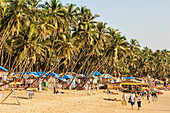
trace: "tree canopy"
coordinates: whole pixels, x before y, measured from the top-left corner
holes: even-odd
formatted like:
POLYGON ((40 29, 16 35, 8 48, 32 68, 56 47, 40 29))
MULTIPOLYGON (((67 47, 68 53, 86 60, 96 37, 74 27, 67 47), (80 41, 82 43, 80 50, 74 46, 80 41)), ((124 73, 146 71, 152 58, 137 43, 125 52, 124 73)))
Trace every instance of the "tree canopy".
POLYGON ((6 68, 11 72, 46 71, 60 73, 73 72, 86 74, 95 70, 97 70, 103 73, 109 73, 113 76, 121 76, 123 75, 140 77, 148 75, 148 74, 153 77, 161 77, 170 75, 170 51, 166 49, 153 51, 147 47, 141 48, 139 43, 135 38, 128 42, 125 36, 122 36, 120 31, 106 26, 106 23, 96 21, 95 18, 100 16, 96 14, 92 14, 91 10, 85 7, 78 7, 73 4, 68 4, 64 5, 60 2, 55 0, 41 4, 39 0, 1 0, 0 3, 0 65, 6 68))

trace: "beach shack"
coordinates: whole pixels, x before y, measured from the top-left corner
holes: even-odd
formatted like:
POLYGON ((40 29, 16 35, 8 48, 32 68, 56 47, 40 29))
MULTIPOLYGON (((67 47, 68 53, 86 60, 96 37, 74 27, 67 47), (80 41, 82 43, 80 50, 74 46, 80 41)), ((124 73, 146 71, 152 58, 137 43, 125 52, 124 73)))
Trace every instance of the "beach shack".
MULTIPOLYGON (((66 88, 72 80, 74 77, 70 75, 66 75, 66 74, 63 76, 62 77, 60 73, 60 78, 57 80, 59 80, 59 84, 61 84, 62 88, 66 88)), ((71 89, 71 86, 70 87, 71 89)))
POLYGON ((120 86, 121 82, 116 82, 114 83, 108 83, 107 85, 107 89, 116 89, 114 90, 120 89, 121 84, 120 86))
MULTIPOLYGON (((0 85, 7 82, 7 78, 8 72, 7 73, 8 70, 3 67, 0 66, 0 85)), ((2 89, 0 90, 5 90, 3 89, 9 87, 6 85, 0 88, 2 89)))
MULTIPOLYGON (((36 72, 23 72, 23 78, 21 80, 21 87, 25 87, 30 84, 36 79, 37 79, 38 75, 37 77, 36 72)), ((33 87, 38 87, 36 83, 31 86, 33 87)))
POLYGON ((116 78, 115 78, 109 74, 102 74, 99 78, 99 80, 100 86, 104 87, 105 85, 105 88, 110 89, 114 89, 115 84, 113 83, 116 83, 116 78), (101 85, 102 83, 103 85, 104 86, 101 85))
POLYGON ((135 91, 136 90, 140 90, 137 88, 141 87, 141 83, 142 84, 140 81, 134 79, 134 77, 124 77, 124 82, 123 80, 120 84, 121 89, 122 87, 122 91, 129 92, 135 91))
POLYGON ((8 75, 7 71, 9 71, 3 67, 0 66, 0 83, 4 83, 2 82, 7 80, 7 73, 8 75))
POLYGON ((54 88, 52 87, 56 85, 56 78, 57 80, 60 76, 57 74, 53 72, 49 75, 48 79, 49 87, 52 88, 54 88))
POLYGON ((90 88, 94 89, 98 89, 99 84, 98 86, 98 84, 99 78, 102 74, 97 71, 92 71, 90 77, 89 74, 91 73, 87 73, 87 74, 89 81, 87 83, 90 88))
POLYGON ((114 77, 109 74, 104 74, 99 77, 102 83, 111 83, 111 82, 114 83, 115 81, 114 82, 114 77), (113 82, 112 81, 113 79, 113 82))

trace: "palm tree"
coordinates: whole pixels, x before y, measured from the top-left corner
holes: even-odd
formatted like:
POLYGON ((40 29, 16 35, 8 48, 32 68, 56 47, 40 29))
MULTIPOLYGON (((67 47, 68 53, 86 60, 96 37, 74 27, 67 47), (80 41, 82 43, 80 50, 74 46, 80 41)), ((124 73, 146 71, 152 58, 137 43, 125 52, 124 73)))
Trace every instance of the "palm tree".
POLYGON ((126 40, 126 39, 125 37, 120 35, 120 32, 116 32, 119 30, 115 30, 110 28, 107 30, 109 30, 108 34, 109 32, 110 36, 112 39, 110 42, 110 46, 109 44, 107 50, 107 55, 110 57, 111 61, 111 62, 113 65, 114 74, 115 76, 120 75, 118 71, 117 72, 118 68, 118 61, 122 55, 123 56, 124 56, 126 51, 128 50, 126 49, 129 44, 126 40))
POLYGON ((129 51, 127 55, 128 61, 128 65, 127 65, 129 69, 131 74, 134 75, 138 73, 136 73, 137 71, 137 65, 136 67, 139 57, 140 51, 140 47, 139 42, 135 39, 131 39, 129 47, 129 51))
POLYGON ((70 61, 71 55, 72 55, 76 52, 79 52, 78 46, 80 45, 76 45, 74 41, 76 39, 70 34, 64 34, 60 36, 58 40, 55 40, 55 44, 54 47, 59 56, 64 58, 68 57, 70 61))

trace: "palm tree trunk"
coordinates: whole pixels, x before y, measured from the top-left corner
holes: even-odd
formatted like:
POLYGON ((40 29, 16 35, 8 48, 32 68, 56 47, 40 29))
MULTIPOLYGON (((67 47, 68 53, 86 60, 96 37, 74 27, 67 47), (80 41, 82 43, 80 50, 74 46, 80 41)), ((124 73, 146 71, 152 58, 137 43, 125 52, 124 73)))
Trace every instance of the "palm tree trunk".
POLYGON ((3 66, 3 62, 4 54, 4 48, 2 48, 1 57, 1 66, 3 66))

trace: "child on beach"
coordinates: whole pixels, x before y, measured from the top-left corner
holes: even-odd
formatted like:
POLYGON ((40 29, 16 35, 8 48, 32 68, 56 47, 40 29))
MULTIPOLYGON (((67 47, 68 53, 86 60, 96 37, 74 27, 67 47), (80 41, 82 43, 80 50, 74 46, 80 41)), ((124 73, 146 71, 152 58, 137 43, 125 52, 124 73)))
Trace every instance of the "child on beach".
POLYGON ((138 94, 137 98, 138 110, 140 110, 141 104, 141 96, 139 95, 138 94))

